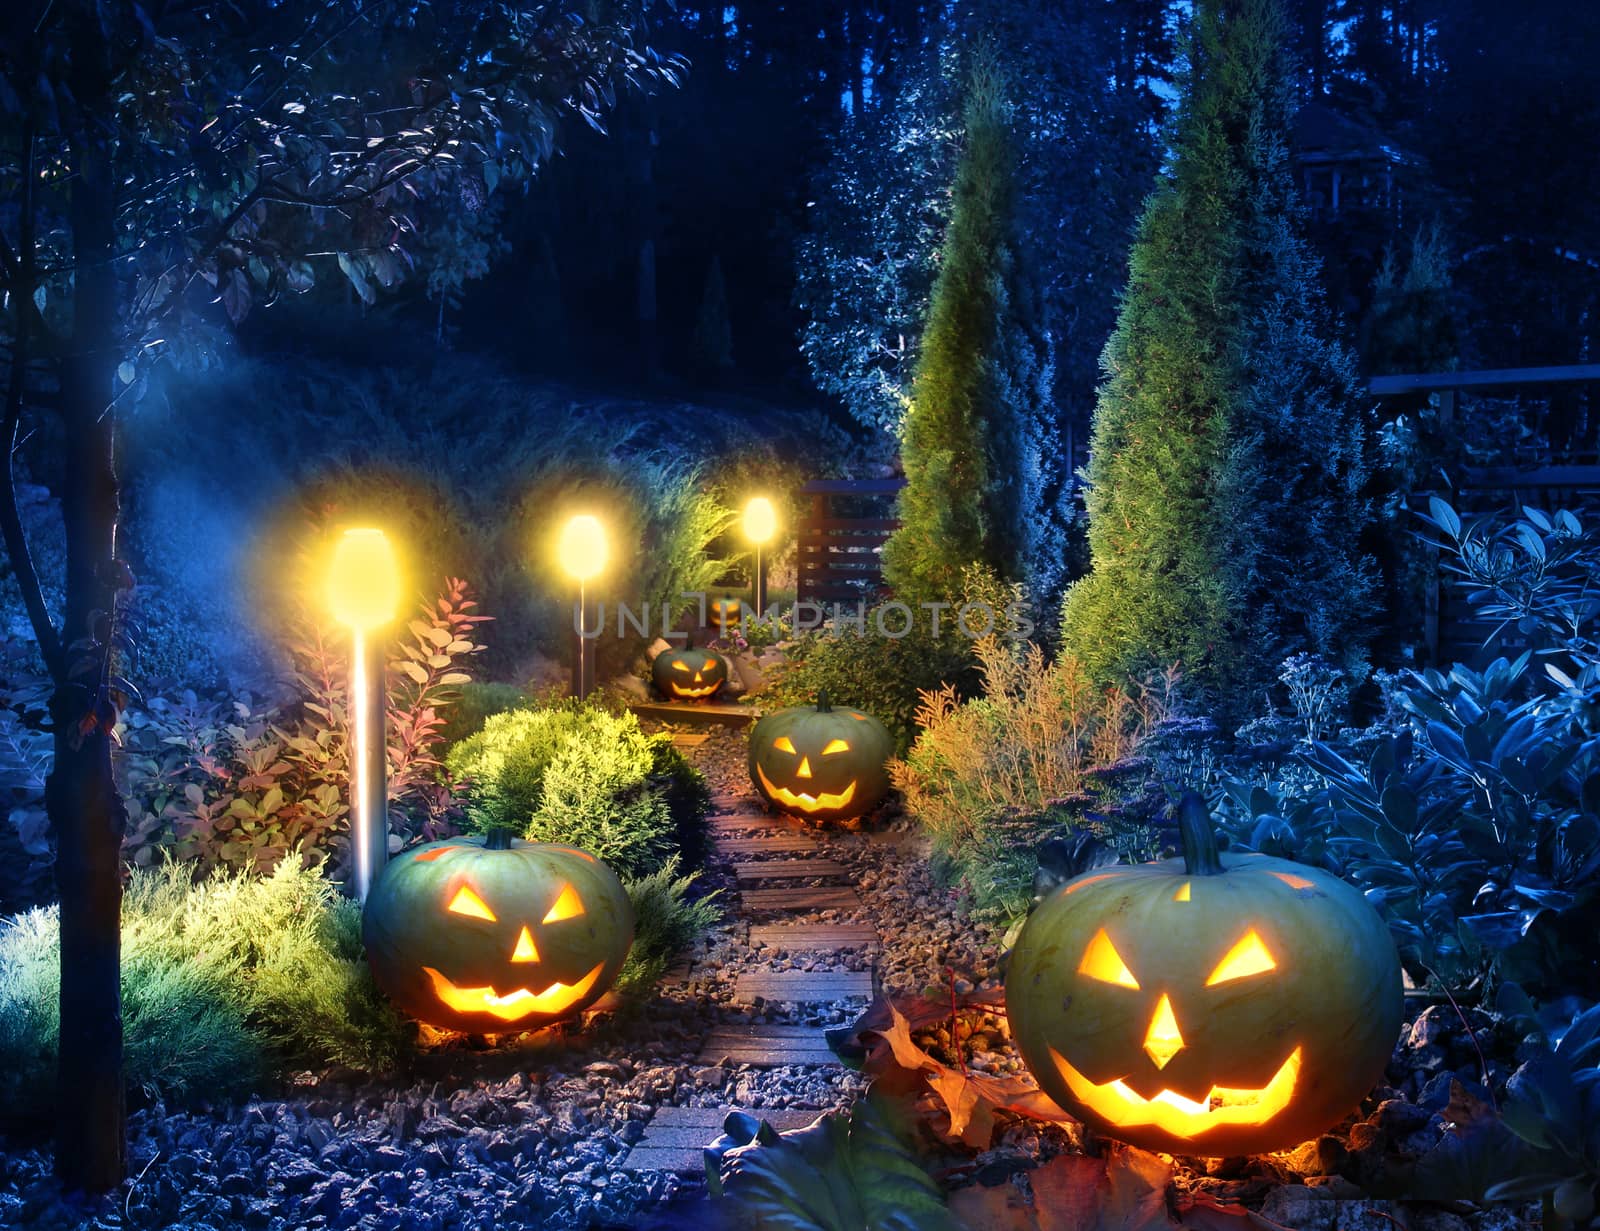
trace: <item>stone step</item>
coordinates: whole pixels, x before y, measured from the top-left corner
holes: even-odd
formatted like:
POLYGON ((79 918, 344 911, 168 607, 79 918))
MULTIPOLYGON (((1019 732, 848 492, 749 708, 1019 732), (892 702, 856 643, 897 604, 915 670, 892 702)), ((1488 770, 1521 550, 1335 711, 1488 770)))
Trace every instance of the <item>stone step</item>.
POLYGON ((808 878, 838 878, 846 875, 847 869, 832 859, 824 858, 792 858, 735 864, 735 875, 739 884, 808 878))
MULTIPOLYGON (((724 1121, 735 1108, 691 1108, 667 1106, 658 1108, 646 1127, 645 1134, 624 1159, 621 1167, 628 1170, 658 1170, 701 1175, 704 1170, 704 1148, 721 1135, 724 1121)), ((806 1127, 826 1112, 821 1110, 748 1108, 748 1113, 766 1121, 780 1131, 806 1127)))
POLYGON ((866 971, 757 971, 738 975, 735 989, 735 1001, 748 1004, 758 997, 766 1001, 790 1003, 816 1003, 853 998, 871 999, 874 993, 872 972, 866 971))
POLYGON ((833 887, 789 887, 740 890, 740 900, 747 911, 791 912, 795 913, 835 909, 848 911, 860 909, 863 905, 855 890, 848 886, 833 887))
POLYGON ((795 952, 866 949, 871 950, 879 947, 880 939, 875 929, 867 925, 823 924, 755 925, 749 930, 749 944, 754 948, 769 947, 795 952))
POLYGON ((716 852, 731 859, 744 856, 814 851, 818 849, 816 841, 799 834, 771 837, 723 837, 715 840, 716 852))
POLYGON ((717 1027, 709 1034, 697 1062, 706 1065, 728 1063, 770 1067, 793 1065, 838 1065, 840 1061, 827 1044, 825 1028, 758 1023, 745 1026, 717 1027))

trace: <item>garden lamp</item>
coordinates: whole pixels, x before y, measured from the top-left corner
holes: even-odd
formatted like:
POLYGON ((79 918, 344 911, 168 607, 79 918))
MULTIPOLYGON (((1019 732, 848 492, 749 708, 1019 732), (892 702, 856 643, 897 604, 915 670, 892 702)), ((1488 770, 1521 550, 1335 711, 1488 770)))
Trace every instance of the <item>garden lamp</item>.
POLYGON ((577 630, 577 656, 574 674, 574 695, 580 700, 585 699, 594 687, 593 649, 585 635, 587 627, 587 583, 604 571, 609 553, 604 528, 596 517, 588 514, 579 514, 571 518, 563 528, 558 545, 558 555, 563 571, 579 582, 579 596, 577 630))
POLYGON ((355 897, 363 902, 387 860, 388 848, 385 654, 383 638, 371 635, 395 619, 399 602, 400 580, 398 560, 385 533, 375 528, 347 529, 336 544, 326 579, 328 603, 335 619, 352 630, 352 661, 348 702, 353 722, 350 825, 355 897))
POLYGON ((754 609, 759 620, 765 610, 765 581, 762 554, 763 546, 773 538, 777 527, 776 513, 771 501, 765 496, 755 496, 747 502, 743 515, 743 529, 745 536, 754 546, 754 563, 752 584, 754 609))

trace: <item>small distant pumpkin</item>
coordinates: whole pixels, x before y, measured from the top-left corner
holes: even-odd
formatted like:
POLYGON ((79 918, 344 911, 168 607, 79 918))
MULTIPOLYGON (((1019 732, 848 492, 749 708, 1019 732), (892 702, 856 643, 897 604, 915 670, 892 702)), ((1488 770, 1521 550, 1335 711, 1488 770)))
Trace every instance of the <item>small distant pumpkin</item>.
POLYGON ((754 725, 749 736, 749 770, 753 784, 763 797, 785 811, 819 820, 852 818, 868 812, 886 797, 891 789, 886 765, 894 750, 893 739, 879 720, 854 708, 831 706, 823 695, 815 705, 787 709, 765 716, 754 725))
POLYGON ((652 665, 652 678, 659 691, 670 700, 710 700, 729 680, 729 666, 727 660, 714 650, 694 647, 692 640, 681 648, 670 648, 659 652, 652 665))
POLYGON ((709 626, 713 628, 732 630, 739 628, 743 618, 744 605, 742 599, 732 596, 724 596, 712 600, 709 604, 709 626))
POLYGON ((576 848, 515 840, 501 828, 487 835, 453 838, 424 844, 391 859, 372 890, 363 911, 363 937, 377 986, 400 1008, 428 1024, 474 1034, 533 1029, 576 1014, 600 998, 616 979, 633 941, 634 916, 628 895, 614 872, 592 855, 576 848))
POLYGON ((1290 1148, 1337 1124, 1380 1081, 1399 1032, 1403 1006, 1399 959, 1385 922, 1356 888, 1317 868, 1257 854, 1219 853, 1205 804, 1191 792, 1179 806, 1184 857, 1146 864, 1095 868, 1062 885, 1033 911, 1013 948, 1006 981, 1007 1015, 1018 1050, 1043 1090, 1066 1110, 1110 1136, 1156 1152, 1227 1158, 1290 1148))

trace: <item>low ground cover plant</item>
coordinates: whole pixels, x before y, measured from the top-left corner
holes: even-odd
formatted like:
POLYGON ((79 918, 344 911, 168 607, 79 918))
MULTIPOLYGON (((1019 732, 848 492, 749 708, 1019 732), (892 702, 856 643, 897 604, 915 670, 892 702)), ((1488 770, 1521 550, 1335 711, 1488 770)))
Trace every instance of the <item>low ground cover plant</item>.
MULTIPOLYGON (((194 881, 192 867, 170 861, 131 873, 124 904, 122 992, 127 1081, 146 1098, 176 1101, 244 1096, 278 1070, 338 1065, 376 1073, 394 1067, 407 1043, 405 1026, 376 990, 361 952, 360 905, 342 897, 317 868, 290 854, 269 874, 221 871, 194 881)), ((59 920, 55 906, 0 921, 0 1119, 46 1120, 53 1104, 59 1016, 59 920)))

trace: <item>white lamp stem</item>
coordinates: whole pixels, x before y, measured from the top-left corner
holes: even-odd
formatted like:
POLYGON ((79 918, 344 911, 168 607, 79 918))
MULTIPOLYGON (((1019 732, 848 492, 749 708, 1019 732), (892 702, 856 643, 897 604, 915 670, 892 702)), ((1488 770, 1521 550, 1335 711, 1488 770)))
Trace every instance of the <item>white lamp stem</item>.
POLYGON ((356 899, 364 902, 388 858, 387 797, 386 703, 382 638, 369 638, 358 630, 354 634, 349 703, 353 712, 354 745, 351 751, 353 795, 351 803, 350 831, 356 899))

